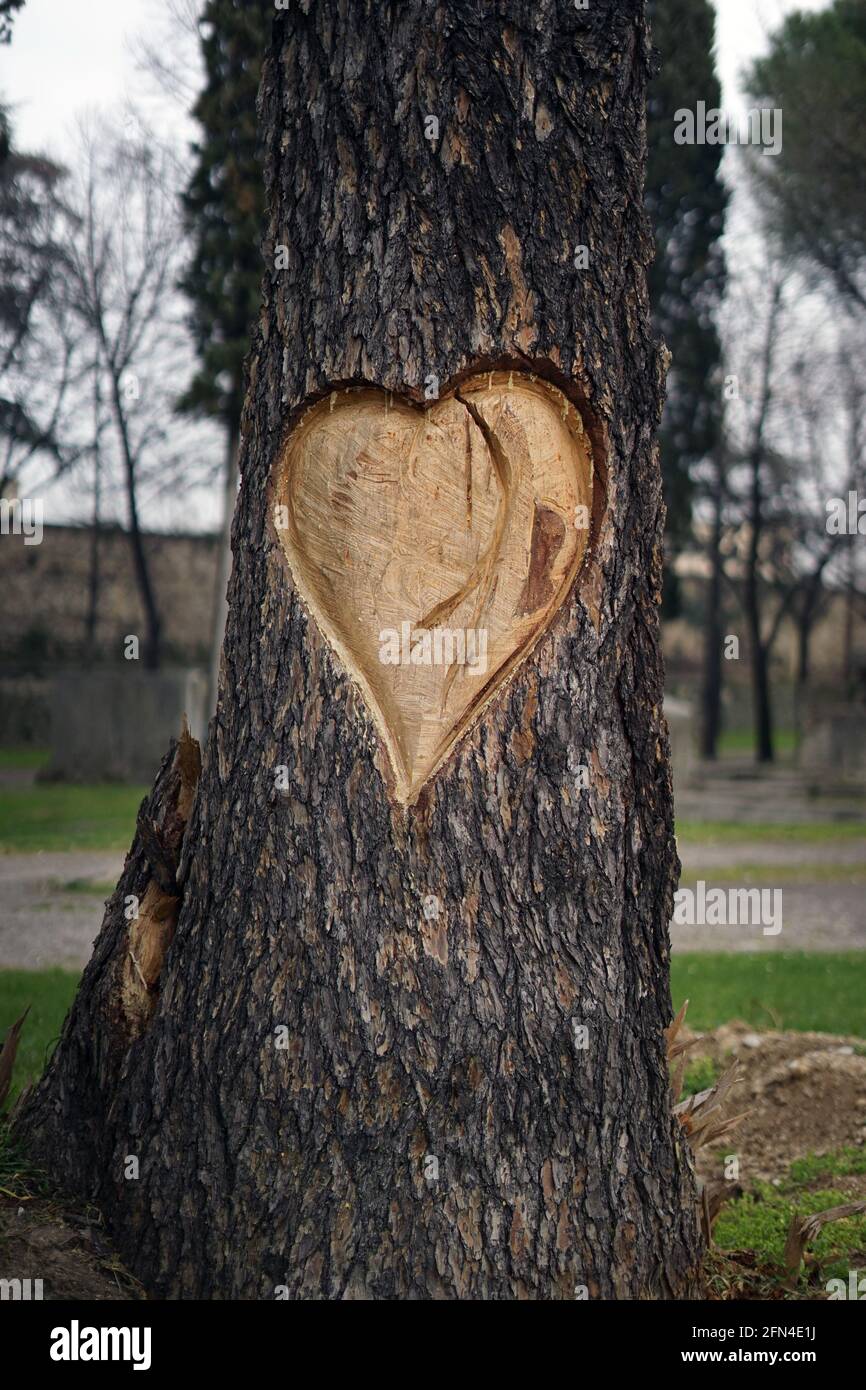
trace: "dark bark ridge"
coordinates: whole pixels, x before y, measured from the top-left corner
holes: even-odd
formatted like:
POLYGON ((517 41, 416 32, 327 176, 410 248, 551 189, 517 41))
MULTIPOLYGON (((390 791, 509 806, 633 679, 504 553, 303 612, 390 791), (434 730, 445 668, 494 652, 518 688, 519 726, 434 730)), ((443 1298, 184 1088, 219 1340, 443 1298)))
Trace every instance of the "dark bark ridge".
MULTIPOLYGON (((643 210, 644 107, 650 52, 642 0, 597 0, 584 12, 565 0, 506 0, 495 5, 400 3, 298 4, 277 19, 260 98, 270 196, 265 258, 287 246, 289 267, 268 274, 249 376, 220 699, 176 876, 182 903, 148 1027, 128 1045, 107 1015, 106 963, 125 947, 119 894, 149 868, 138 838, 53 1062, 20 1121, 24 1137, 66 1183, 100 1201, 123 1256, 153 1294, 184 1297, 428 1298, 678 1297, 694 1292, 700 1251, 690 1163, 672 1122, 662 1029, 670 1019, 668 923, 677 868, 658 630, 663 509, 655 435, 663 392, 664 353, 652 339, 644 273, 652 245, 643 210), (271 524, 272 470, 299 409, 334 386, 366 382, 421 398, 429 373, 444 383, 504 361, 554 378, 587 412, 605 494, 596 507, 596 535, 573 593, 536 647, 408 811, 390 801, 385 756, 362 700, 300 603, 271 524), (123 1180, 127 1154, 140 1157, 139 1180, 123 1180), (589 269, 575 269, 576 246, 590 247, 589 269), (425 139, 426 115, 439 118, 439 139, 425 139)), ((153 821, 165 799, 165 767, 150 800, 153 821)))

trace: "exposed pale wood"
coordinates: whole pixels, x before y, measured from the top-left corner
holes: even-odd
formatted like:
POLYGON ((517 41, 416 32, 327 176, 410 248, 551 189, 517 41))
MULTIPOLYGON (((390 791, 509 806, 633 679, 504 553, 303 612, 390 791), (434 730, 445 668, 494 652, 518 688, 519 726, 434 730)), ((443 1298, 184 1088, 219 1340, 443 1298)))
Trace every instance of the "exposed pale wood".
POLYGON ((587 543, 593 480, 591 448, 576 407, 548 382, 512 372, 477 375, 427 409, 374 389, 337 392, 308 411, 290 438, 280 464, 277 493, 280 534, 295 581, 311 613, 362 690, 390 755, 397 799, 410 802, 551 621, 573 583, 587 543))

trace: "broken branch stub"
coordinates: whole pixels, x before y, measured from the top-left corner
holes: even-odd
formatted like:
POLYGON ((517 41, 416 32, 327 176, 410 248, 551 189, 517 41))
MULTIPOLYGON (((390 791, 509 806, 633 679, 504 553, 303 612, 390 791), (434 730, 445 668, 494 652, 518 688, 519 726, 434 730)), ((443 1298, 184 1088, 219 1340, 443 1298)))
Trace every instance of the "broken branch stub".
POLYGON ((306 412, 289 438, 278 463, 275 492, 278 533, 301 598, 361 691, 389 755, 396 800, 409 805, 544 632, 570 592, 586 549, 592 508, 593 468, 591 445, 576 407, 550 383, 519 372, 493 372, 471 378, 426 409, 374 387, 335 392, 306 412))

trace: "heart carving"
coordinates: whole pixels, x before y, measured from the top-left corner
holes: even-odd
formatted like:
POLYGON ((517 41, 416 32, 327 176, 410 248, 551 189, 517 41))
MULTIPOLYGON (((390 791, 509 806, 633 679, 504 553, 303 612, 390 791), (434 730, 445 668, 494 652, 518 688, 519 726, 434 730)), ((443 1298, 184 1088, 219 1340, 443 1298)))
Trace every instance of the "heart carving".
POLYGON ((526 374, 501 372, 471 378, 426 409, 372 387, 336 392, 307 411, 293 431, 280 458, 276 478, 278 531, 299 594, 365 697, 390 756, 396 799, 409 804, 547 627, 573 585, 588 540, 593 481, 591 447, 578 411, 555 386, 526 374))

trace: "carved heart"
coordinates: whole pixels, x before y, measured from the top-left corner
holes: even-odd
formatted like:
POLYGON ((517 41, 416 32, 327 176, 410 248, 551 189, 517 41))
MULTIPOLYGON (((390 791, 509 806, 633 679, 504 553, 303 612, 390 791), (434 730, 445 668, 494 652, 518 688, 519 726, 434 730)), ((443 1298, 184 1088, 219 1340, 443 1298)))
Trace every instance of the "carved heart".
POLYGON ((352 389, 332 395, 306 412, 286 444, 277 475, 279 532, 299 594, 365 696, 390 755, 398 800, 409 803, 549 624, 570 589, 586 547, 592 498, 592 455, 579 413, 555 387, 521 373, 493 373, 473 378, 426 410, 376 389, 352 389))

